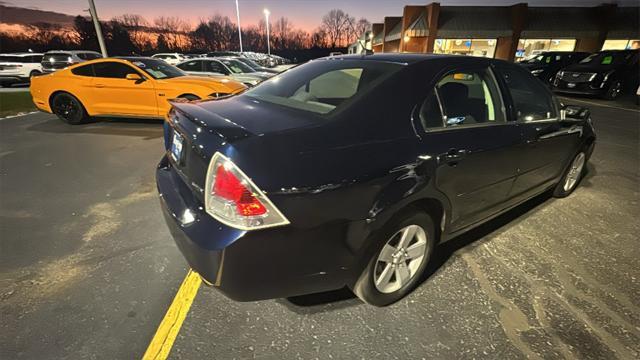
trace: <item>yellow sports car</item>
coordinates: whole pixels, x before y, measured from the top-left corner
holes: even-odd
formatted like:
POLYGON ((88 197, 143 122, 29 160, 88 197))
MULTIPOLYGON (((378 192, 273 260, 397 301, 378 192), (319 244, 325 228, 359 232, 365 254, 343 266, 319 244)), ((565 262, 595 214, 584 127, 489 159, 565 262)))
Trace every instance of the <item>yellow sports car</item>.
POLYGON ((202 77, 188 76, 179 69, 160 60, 140 57, 123 57, 121 58, 107 58, 84 62, 53 73, 32 78, 30 89, 34 103, 40 110, 56 114, 62 120, 71 124, 80 124, 95 116, 114 117, 125 117, 164 118, 170 107, 168 100, 178 98, 193 100, 225 96, 242 92, 246 86, 228 77, 202 77))

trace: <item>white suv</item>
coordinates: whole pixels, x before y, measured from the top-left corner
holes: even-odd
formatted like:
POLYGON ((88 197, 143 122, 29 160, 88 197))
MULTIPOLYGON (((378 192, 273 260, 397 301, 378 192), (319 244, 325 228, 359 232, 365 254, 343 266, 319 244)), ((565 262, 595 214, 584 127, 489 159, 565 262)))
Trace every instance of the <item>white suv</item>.
POLYGON ((150 56, 153 58, 163 60, 169 64, 174 66, 183 61, 187 59, 186 58, 185 56, 179 53, 161 53, 150 56))
POLYGON ((9 54, 0 54, 0 85, 9 85, 15 83, 24 83, 29 82, 30 77, 42 73, 41 61, 44 54, 38 53, 11 53, 9 54))

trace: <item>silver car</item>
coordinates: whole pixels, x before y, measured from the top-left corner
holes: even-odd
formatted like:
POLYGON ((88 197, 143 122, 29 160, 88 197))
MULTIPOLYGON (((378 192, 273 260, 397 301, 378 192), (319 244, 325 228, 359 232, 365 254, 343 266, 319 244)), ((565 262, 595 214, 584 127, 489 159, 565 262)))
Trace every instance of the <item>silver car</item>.
POLYGON ((85 61, 97 59, 103 57, 100 53, 93 51, 78 50, 66 51, 53 50, 45 53, 41 63, 43 72, 48 73, 65 68, 71 65, 85 61))
POLYGON ((225 75, 230 77, 237 81, 241 82, 248 86, 254 86, 260 82, 273 76, 275 74, 264 72, 258 72, 245 64, 235 59, 229 58, 200 58, 196 59, 191 59, 180 63, 176 65, 180 69, 191 75, 206 76, 216 76, 225 75))

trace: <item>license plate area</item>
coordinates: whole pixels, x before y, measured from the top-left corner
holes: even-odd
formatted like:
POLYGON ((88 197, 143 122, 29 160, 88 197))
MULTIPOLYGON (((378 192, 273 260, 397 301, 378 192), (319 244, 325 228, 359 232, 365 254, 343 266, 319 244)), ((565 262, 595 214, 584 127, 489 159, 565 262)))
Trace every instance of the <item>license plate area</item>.
POLYGON ((180 164, 182 160, 184 144, 184 140, 183 136, 174 130, 172 137, 172 141, 170 151, 171 156, 176 163, 180 164))

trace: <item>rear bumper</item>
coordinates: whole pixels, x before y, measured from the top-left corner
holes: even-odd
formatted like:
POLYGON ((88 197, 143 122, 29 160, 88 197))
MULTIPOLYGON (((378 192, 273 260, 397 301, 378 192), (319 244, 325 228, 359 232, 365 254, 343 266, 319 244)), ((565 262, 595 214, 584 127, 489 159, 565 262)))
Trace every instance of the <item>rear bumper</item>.
POLYGON ((24 77, 19 75, 0 75, 0 83, 17 82, 24 82, 29 81, 29 77, 28 76, 24 77))
POLYGON ((156 180, 165 219, 176 244, 193 270, 199 274, 207 283, 213 285, 229 298, 239 301, 246 301, 293 296, 338 289, 346 285, 349 278, 348 265, 354 258, 344 243, 345 226, 340 224, 320 226, 312 229, 297 229, 291 226, 253 231, 238 230, 222 224, 203 211, 203 205, 193 194, 165 156, 161 161, 156 172, 156 180), (188 224, 186 218, 192 219, 188 224), (190 215, 185 217, 187 211, 190 215))

